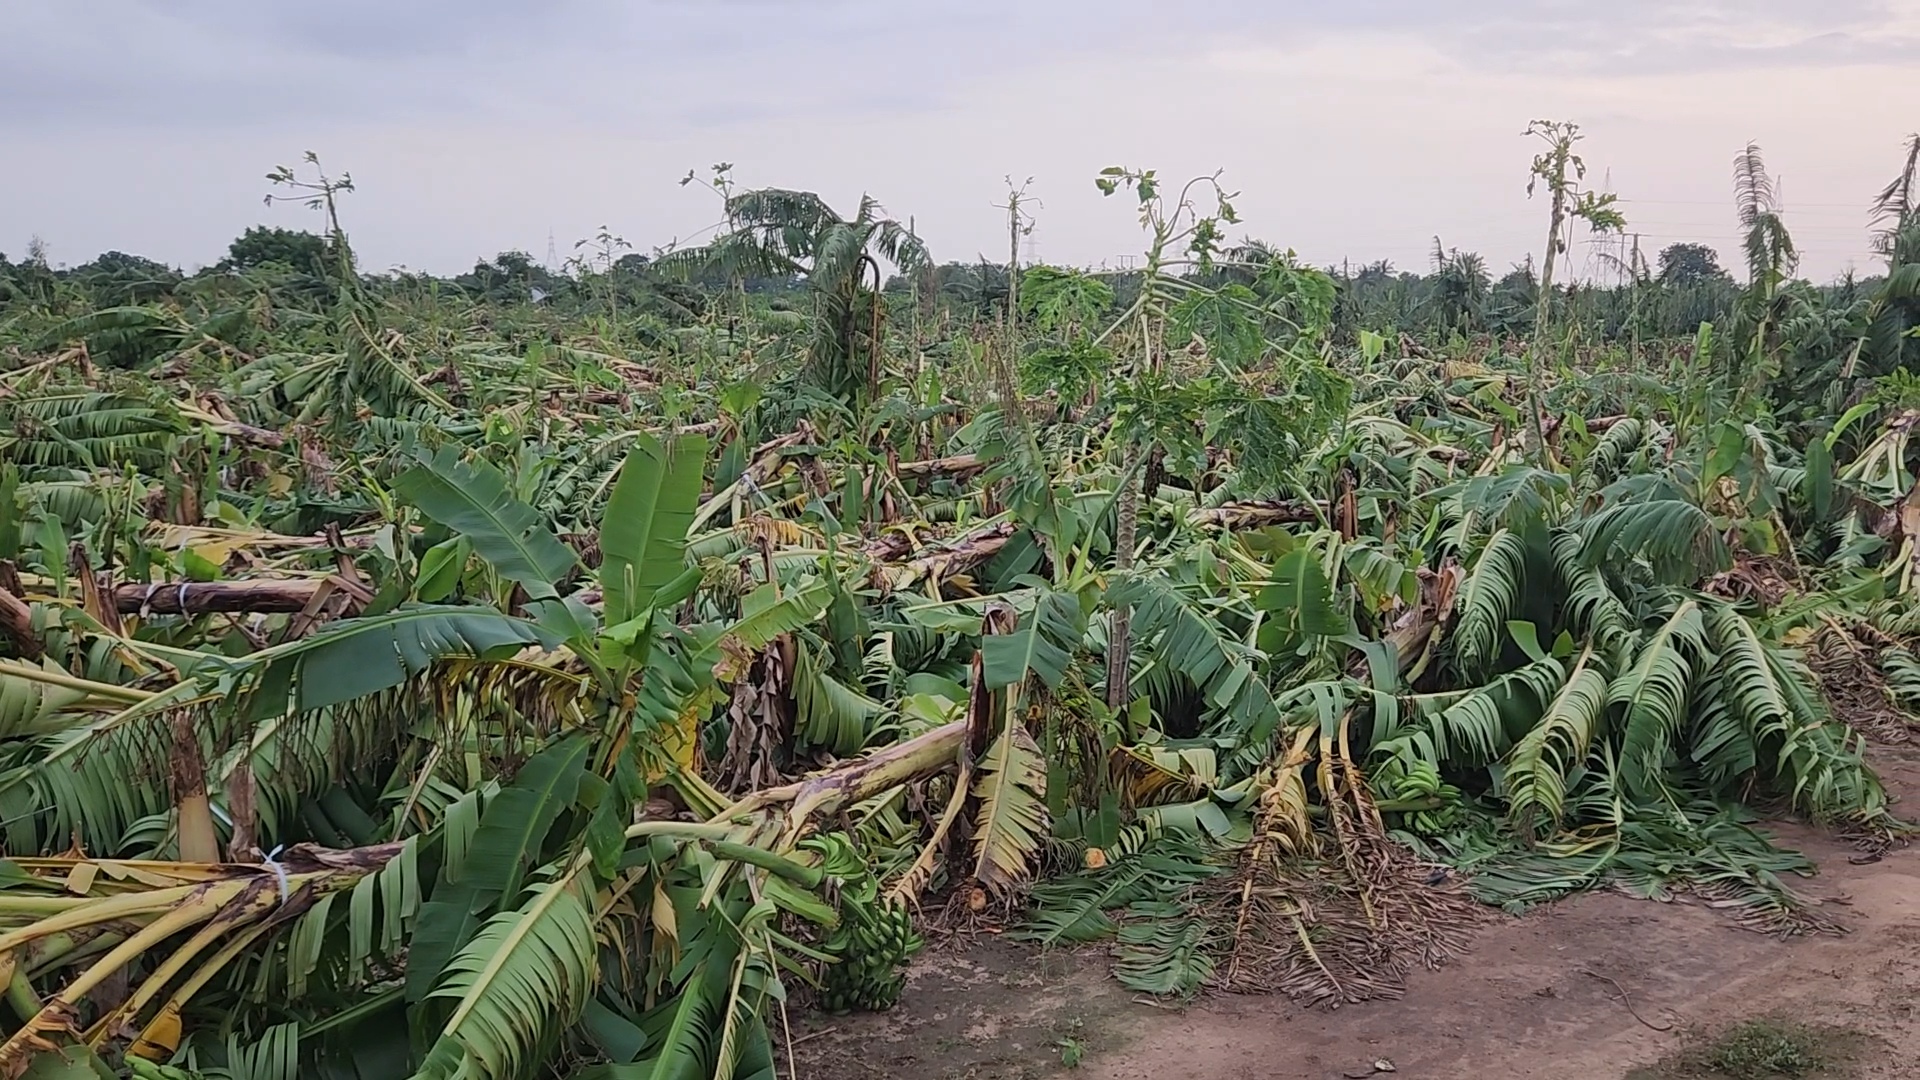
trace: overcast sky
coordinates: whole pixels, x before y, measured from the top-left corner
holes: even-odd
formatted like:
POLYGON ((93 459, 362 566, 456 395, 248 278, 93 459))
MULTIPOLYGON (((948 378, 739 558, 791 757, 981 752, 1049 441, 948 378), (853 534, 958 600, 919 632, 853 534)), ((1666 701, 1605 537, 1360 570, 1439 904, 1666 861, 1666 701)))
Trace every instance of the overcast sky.
POLYGON ((1592 183, 1617 191, 1649 251, 1677 240, 1705 241, 1738 262, 1729 162, 1753 138, 1784 182, 1787 216, 1810 277, 1871 268, 1864 204, 1898 169, 1902 136, 1920 125, 1920 0, 1184 0, 545 0, 3 0, 0 16, 0 250, 16 256, 38 235, 56 263, 76 264, 115 248, 190 267, 216 261, 231 238, 252 223, 318 227, 298 205, 262 207, 266 170, 310 150, 358 183, 342 212, 365 266, 457 271, 504 248, 561 256, 604 224, 642 250, 695 235, 719 219, 717 197, 676 180, 724 159, 743 185, 810 188, 849 210, 864 190, 916 226, 940 259, 1005 258, 1004 177, 1034 178, 1037 256, 1095 264, 1141 247, 1134 213, 1095 191, 1091 176, 1108 164, 1154 167, 1166 178, 1223 169, 1249 233, 1323 263, 1380 259, 1424 271, 1433 241, 1484 253, 1497 272, 1543 243, 1546 206, 1525 196, 1529 118, 1579 120, 1592 183))

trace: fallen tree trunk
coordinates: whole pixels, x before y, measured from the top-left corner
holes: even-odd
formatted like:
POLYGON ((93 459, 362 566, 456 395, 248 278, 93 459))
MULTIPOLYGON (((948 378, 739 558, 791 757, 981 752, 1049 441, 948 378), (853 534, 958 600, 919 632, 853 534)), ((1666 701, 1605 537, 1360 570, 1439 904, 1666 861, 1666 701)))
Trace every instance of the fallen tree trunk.
POLYGON ((941 476, 959 477, 983 470, 990 464, 976 454, 968 453, 947 457, 897 463, 895 470, 897 475, 905 477, 941 476))
POLYGON ((218 582, 189 582, 146 584, 132 583, 117 585, 113 591, 114 604, 121 614, 300 613, 325 585, 328 578, 264 579, 218 582))
MULTIPOLYGON (((147 536, 160 546, 171 549, 208 546, 224 550, 295 550, 308 549, 371 550, 377 545, 373 533, 341 536, 337 542, 325 534, 307 535, 292 535, 202 526, 189 526, 154 522, 147 527, 147 536)), ((409 527, 409 534, 416 535, 423 531, 418 525, 409 527)))
POLYGON ((908 557, 914 549, 914 540, 910 533, 903 530, 892 530, 866 542, 862 548, 862 553, 868 560, 879 563, 896 563, 908 557))
POLYGON ((1313 503, 1287 500, 1261 500, 1229 503, 1222 506, 1198 510, 1191 519, 1201 526, 1217 526, 1229 529, 1247 529, 1279 524, 1297 524, 1316 523, 1323 520, 1324 508, 1313 503))
POLYGON ((279 450, 285 447, 288 437, 282 433, 234 421, 220 420, 207 424, 215 431, 238 441, 263 448, 279 450))
POLYGON ((905 588, 923 579, 932 580, 936 586, 942 578, 957 573, 963 573, 979 566, 1005 547, 1018 529, 1014 522, 1005 521, 970 532, 940 548, 919 556, 898 567, 886 570, 887 584, 894 589, 905 588))
POLYGON ((783 805, 787 808, 785 836, 774 848, 781 851, 797 840, 811 819, 830 817, 843 809, 898 786, 931 776, 959 763, 961 749, 967 738, 970 723, 964 718, 933 729, 907 741, 889 746, 864 757, 790 784, 754 792, 715 815, 712 823, 749 824, 755 814, 783 805))
POLYGON ((23 659, 37 661, 44 655, 44 648, 38 636, 33 630, 31 609, 28 604, 5 589, 0 589, 0 631, 12 645, 14 654, 23 659))
POLYGON ((184 417, 202 424, 214 431, 237 441, 258 447, 277 450, 284 449, 289 437, 283 433, 239 422, 230 416, 223 402, 210 396, 198 403, 182 402, 178 405, 179 413, 184 417))

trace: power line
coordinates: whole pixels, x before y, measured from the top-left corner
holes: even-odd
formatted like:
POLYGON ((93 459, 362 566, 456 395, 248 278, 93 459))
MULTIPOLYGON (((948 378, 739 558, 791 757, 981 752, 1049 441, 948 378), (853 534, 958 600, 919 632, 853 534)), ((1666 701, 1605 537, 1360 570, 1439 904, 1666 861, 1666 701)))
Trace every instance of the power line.
MULTIPOLYGON (((1619 198, 1618 202, 1623 204, 1634 203, 1653 205, 1696 205, 1731 206, 1731 200, 1663 200, 1619 198)), ((1862 209, 1863 203, 1838 203, 1794 202, 1793 207, 1807 207, 1853 209, 1862 209)))
MULTIPOLYGON (((1787 221, 1788 231, 1796 235, 1803 232, 1823 232, 1835 234, 1869 234, 1872 230, 1864 226, 1856 227, 1850 226, 1797 224, 1787 221)), ((1727 222, 1687 222, 1630 220, 1629 225, 1648 225, 1658 227, 1719 229, 1726 228, 1727 222)))
MULTIPOLYGON (((1717 240, 1731 242, 1745 242, 1745 234, 1707 233, 1696 232, 1668 233, 1641 232, 1642 237, 1662 239, 1697 240, 1717 240)), ((1802 248, 1852 249, 1853 245, 1843 238, 1837 237, 1813 237, 1811 243, 1801 243, 1796 236, 1794 247, 1802 248)), ((1863 243, 1862 247, 1869 246, 1863 243)))

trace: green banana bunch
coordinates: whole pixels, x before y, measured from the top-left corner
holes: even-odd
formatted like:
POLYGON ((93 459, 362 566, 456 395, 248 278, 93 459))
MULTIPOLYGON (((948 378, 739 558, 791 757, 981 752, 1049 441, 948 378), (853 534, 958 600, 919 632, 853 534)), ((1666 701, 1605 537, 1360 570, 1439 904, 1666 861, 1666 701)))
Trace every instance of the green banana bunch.
POLYGON ((1439 804, 1433 808, 1402 812, 1401 816, 1407 828, 1418 835, 1432 836, 1447 832, 1454 826, 1461 813, 1461 792, 1459 788, 1444 781, 1435 765, 1424 759, 1396 762, 1400 767, 1383 776, 1388 797, 1396 801, 1431 800, 1439 804))
MULTIPOLYGON (((912 927, 911 913, 902 902, 887 903, 876 900, 842 903, 840 925, 830 932, 821 950, 839 958, 823 972, 821 1004, 827 1011, 836 1013, 852 1010, 883 1011, 895 1005, 905 982, 902 967, 925 944, 912 927)), ((843 902, 851 897, 843 891, 843 902)))
POLYGON ((1428 760, 1417 759, 1404 767, 1396 787, 1395 798, 1406 799, 1435 796, 1440 792, 1443 783, 1436 766, 1428 760))
POLYGON ((816 855, 820 859, 819 868, 832 879, 850 880, 871 877, 866 861, 852 841, 844 832, 835 832, 815 835, 799 842, 798 848, 816 855))
POLYGON ((838 921, 820 944, 821 951, 836 958, 822 972, 820 1004, 828 1012, 838 1014, 854 1010, 885 1011, 897 1003, 905 982, 903 969, 908 960, 923 948, 924 941, 913 929, 911 912, 903 902, 882 899, 878 881, 845 834, 833 833, 811 838, 800 845, 820 857, 822 868, 838 882, 838 921))

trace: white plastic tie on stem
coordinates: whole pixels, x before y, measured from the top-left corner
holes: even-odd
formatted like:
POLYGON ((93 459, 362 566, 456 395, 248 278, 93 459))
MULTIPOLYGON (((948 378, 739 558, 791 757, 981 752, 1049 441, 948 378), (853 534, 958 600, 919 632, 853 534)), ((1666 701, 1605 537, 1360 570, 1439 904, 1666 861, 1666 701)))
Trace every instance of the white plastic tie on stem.
POLYGON ((284 904, 288 901, 290 893, 289 884, 289 877, 285 868, 275 861, 275 857, 281 853, 283 846, 276 846, 272 851, 265 854, 262 860, 263 864, 273 871, 278 881, 281 903, 284 904))

